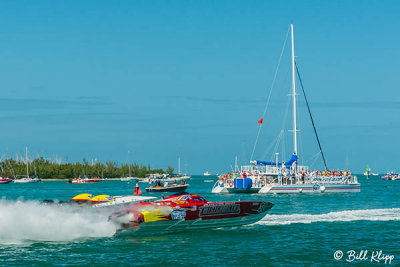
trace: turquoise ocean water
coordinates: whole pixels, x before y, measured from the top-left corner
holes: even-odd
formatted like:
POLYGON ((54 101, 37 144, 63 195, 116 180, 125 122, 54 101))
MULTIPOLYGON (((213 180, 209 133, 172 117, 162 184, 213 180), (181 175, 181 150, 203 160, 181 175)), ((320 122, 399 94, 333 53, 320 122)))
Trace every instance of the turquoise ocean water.
MULTIPOLYGON (((344 266, 385 265, 383 259, 371 262, 372 253, 382 250, 382 254, 394 256, 391 265, 400 265, 400 181, 381 181, 377 176, 367 180, 363 175, 357 175, 362 185, 361 193, 327 194, 265 195, 215 195, 210 193, 213 183, 204 182, 205 179, 217 179, 213 177, 193 176, 188 192, 201 194, 210 201, 233 200, 266 200, 276 204, 263 220, 253 225, 241 227, 182 232, 171 234, 154 234, 147 236, 114 236, 115 227, 107 222, 107 214, 97 213, 84 213, 73 210, 40 205, 39 201, 46 199, 55 199, 66 200, 80 193, 123 195, 132 194, 134 185, 118 181, 106 181, 94 184, 67 184, 67 182, 43 182, 39 184, 12 184, 0 185, 2 199, 0 203, 0 266, 28 265, 33 266, 77 265, 120 266, 146 265, 203 266, 243 266, 248 265, 271 266, 344 266), (351 249, 357 253, 368 250, 365 258, 346 263, 351 249), (343 257, 339 260, 334 260, 334 253, 338 250, 343 251, 343 257)), ((143 192, 146 184, 140 184, 143 192)))

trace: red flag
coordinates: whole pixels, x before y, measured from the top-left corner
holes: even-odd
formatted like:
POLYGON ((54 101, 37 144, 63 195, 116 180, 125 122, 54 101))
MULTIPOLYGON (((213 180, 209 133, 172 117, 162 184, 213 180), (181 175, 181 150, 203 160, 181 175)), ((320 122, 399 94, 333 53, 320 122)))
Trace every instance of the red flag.
POLYGON ((258 122, 258 124, 262 124, 263 122, 263 118, 261 118, 258 122))

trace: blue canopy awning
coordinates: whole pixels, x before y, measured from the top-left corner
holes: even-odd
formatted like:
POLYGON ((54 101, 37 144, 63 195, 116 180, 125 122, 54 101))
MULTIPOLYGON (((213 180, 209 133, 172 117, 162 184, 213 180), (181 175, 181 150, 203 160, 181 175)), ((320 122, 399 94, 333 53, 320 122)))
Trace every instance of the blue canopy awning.
MULTIPOLYGON (((277 162, 279 163, 273 162, 269 162, 256 160, 256 165, 260 165, 273 166, 277 166, 275 165, 281 166, 282 164, 282 162, 277 162)), ((290 159, 289 161, 285 162, 284 163, 286 167, 291 167, 294 162, 297 162, 298 158, 298 156, 294 154, 293 154, 290 159)))

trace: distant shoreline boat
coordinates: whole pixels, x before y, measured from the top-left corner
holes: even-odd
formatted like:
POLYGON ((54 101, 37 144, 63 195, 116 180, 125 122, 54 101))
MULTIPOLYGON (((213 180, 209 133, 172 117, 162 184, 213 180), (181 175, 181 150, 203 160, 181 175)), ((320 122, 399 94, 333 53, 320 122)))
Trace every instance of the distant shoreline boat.
POLYGON ((87 178, 89 177, 79 178, 81 177, 73 179, 68 180, 68 183, 70 184, 74 184, 91 183, 95 183, 100 182, 103 180, 97 177, 93 178, 87 178))
POLYGON ((129 176, 120 178, 120 181, 126 181, 128 182, 133 180, 137 181, 139 179, 136 177, 132 177, 131 174, 131 168, 130 155, 130 151, 128 151, 128 175, 129 176))
POLYGON ((3 177, 0 177, 0 184, 7 184, 13 181, 11 180, 13 179, 3 177))
POLYGON ((35 178, 29 176, 29 166, 28 151, 28 147, 26 147, 26 160, 25 158, 26 164, 26 177, 20 178, 16 177, 18 178, 14 179, 14 183, 32 183, 41 182, 41 179, 35 177, 35 178))
POLYGON ((400 180, 400 174, 392 172, 388 173, 380 178, 383 180, 400 180))
POLYGON ((211 176, 211 173, 209 171, 205 171, 207 172, 203 173, 203 176, 211 176))
POLYGON ((33 183, 40 182, 41 180, 37 178, 25 177, 24 178, 20 178, 14 179, 14 183, 33 183))

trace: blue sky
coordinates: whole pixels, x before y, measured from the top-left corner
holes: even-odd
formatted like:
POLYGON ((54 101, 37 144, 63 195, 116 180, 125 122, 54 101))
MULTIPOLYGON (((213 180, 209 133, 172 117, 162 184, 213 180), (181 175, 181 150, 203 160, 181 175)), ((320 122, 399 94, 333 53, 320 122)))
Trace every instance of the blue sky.
MULTIPOLYGON (((382 172, 399 169, 397 136, 400 131, 399 54, 400 3, 395 1, 34 1, 1 1, 0 6, 0 119, 2 127, 1 154, 11 156, 22 152, 27 145, 33 155, 67 158, 71 161, 84 158, 125 162, 130 149, 132 161, 157 167, 177 166, 178 156, 189 173, 220 172, 229 170, 236 154, 241 165, 249 160, 258 129, 257 121, 261 117, 284 39, 290 23, 294 23, 297 60, 330 168, 350 168, 359 173, 367 166, 382 172)), ((280 73, 255 154, 256 159, 269 159, 272 152, 267 151, 281 128, 281 116, 285 109, 291 81, 287 79, 290 52, 286 49, 280 73)), ((300 101, 303 160, 315 168, 322 168, 322 160, 313 158, 318 151, 304 106, 300 101)), ((292 152, 291 134, 285 131, 286 156, 292 152)))

